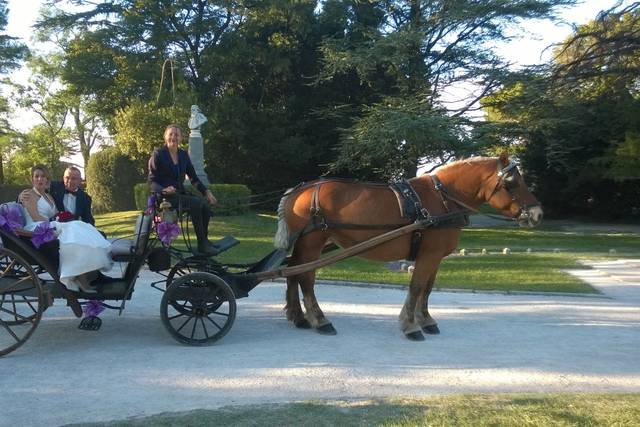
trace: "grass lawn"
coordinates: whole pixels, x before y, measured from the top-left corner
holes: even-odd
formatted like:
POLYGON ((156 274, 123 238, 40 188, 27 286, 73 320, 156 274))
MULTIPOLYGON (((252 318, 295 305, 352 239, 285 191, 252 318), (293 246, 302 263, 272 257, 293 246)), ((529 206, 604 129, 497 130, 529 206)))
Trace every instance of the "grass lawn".
MULTIPOLYGON (((544 228, 530 230, 506 228, 468 228, 463 230, 459 247, 469 249, 471 256, 450 256, 444 260, 436 281, 436 288, 512 291, 553 292, 596 292, 588 285, 560 270, 585 267, 575 262, 581 258, 607 258, 609 249, 614 248, 617 252, 616 257, 633 255, 639 256, 640 236, 632 233, 607 234, 592 232, 569 232, 544 228), (500 254, 503 247, 508 247, 514 252, 510 255, 500 254), (479 255, 483 248, 488 250, 489 255, 479 255), (528 247, 533 253, 525 253, 528 247)), ((246 215, 214 218, 209 227, 211 240, 231 234, 242 243, 218 257, 222 262, 245 263, 256 261, 273 250, 273 238, 276 228, 276 217, 272 215, 251 213, 246 215)), ((323 279, 408 285, 409 275, 405 272, 392 271, 384 264, 355 258, 351 258, 318 270, 318 277, 323 279)), ((118 212, 96 216, 97 226, 110 237, 130 235, 137 212, 118 212)), ((179 237, 178 244, 182 244, 179 237)))
POLYGON ((557 427, 562 426, 636 426, 640 424, 640 394, 486 394, 482 395, 460 395, 438 396, 420 399, 389 399, 370 401, 347 401, 313 402, 223 408, 218 410, 198 410, 181 413, 163 414, 137 419, 95 424, 74 424, 90 426, 158 426, 313 426, 456 426, 460 427, 513 426, 557 427))

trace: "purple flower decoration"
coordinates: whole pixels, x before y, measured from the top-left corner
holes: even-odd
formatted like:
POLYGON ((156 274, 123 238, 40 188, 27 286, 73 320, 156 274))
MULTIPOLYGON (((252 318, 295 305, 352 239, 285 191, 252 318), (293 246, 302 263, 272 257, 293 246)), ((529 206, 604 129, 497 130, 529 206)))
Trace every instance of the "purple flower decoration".
POLYGON ((145 212, 147 214, 151 214, 155 205, 157 199, 156 198, 156 194, 154 193, 150 195, 147 202, 147 208, 145 212))
POLYGON ((156 227, 157 234, 161 241, 165 246, 169 246, 174 239, 178 236, 180 232, 180 228, 178 224, 169 222, 160 222, 156 227))
POLYGON ((56 239, 55 229, 50 225, 49 221, 43 221, 37 225, 33 231, 33 234, 31 238, 31 241, 36 248, 38 248, 45 243, 49 242, 56 239))
POLYGON ((0 206, 0 227, 11 233, 15 234, 14 230, 23 226, 23 222, 22 213, 20 209, 17 205, 13 204, 4 204, 0 206))
POLYGON ((99 300, 92 299, 92 300, 87 301, 85 305, 83 310, 85 317, 89 317, 93 316, 97 317, 99 314, 105 310, 105 308, 99 300))

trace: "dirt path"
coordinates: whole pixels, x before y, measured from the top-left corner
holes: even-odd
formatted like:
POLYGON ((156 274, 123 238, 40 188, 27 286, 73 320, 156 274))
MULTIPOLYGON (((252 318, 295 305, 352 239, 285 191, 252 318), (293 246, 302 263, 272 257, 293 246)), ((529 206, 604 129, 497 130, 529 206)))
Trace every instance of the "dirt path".
MULTIPOLYGON (((322 336, 311 331, 297 330, 286 321, 282 312, 284 284, 263 282, 250 297, 239 301, 238 316, 230 334, 213 347, 188 347, 177 344, 164 329, 159 318, 160 293, 146 286, 152 274, 144 271, 130 305, 120 318, 114 312, 103 315, 103 328, 98 333, 77 330, 77 322, 60 303, 49 310, 32 338, 20 349, 0 360, 0 384, 3 407, 0 426, 60 425, 73 422, 119 419, 163 412, 246 404, 332 398, 361 398, 404 395, 413 396, 463 392, 488 392, 615 391, 640 392, 640 312, 638 300, 588 297, 526 296, 436 292, 432 297, 432 312, 439 321, 443 333, 416 344, 405 339, 398 329, 397 316, 405 295, 404 290, 359 288, 324 285, 317 288, 320 303, 338 331, 338 336, 322 336)), ((640 286, 632 286, 639 295, 640 286)))

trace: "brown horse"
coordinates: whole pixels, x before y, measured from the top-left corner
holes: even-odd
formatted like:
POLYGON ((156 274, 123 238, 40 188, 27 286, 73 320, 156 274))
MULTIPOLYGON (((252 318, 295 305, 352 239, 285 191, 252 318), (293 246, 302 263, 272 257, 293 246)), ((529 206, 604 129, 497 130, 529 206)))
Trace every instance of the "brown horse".
MULTIPOLYGON (((332 243, 347 248, 388 231, 394 226, 409 224, 410 220, 402 217, 396 194, 386 185, 327 179, 302 184, 285 195, 280 201, 278 230, 275 239, 276 247, 284 249, 293 244, 290 266, 306 263, 317 260, 326 244, 332 243)), ((440 167, 431 175, 426 174, 408 181, 422 203, 423 212, 435 218, 442 214, 469 213, 485 202, 524 226, 534 227, 542 220, 542 210, 538 201, 529 191, 515 164, 505 154, 497 158, 480 157, 462 160, 440 167)), ((407 234, 368 250, 358 256, 371 260, 388 261, 408 258, 412 251, 416 261, 405 303, 399 317, 401 329, 410 340, 424 340, 423 332, 430 334, 440 333, 436 321, 429 315, 428 300, 442 259, 454 251, 457 246, 461 230, 459 225, 440 224, 422 230, 418 240, 411 249, 415 236, 407 234)), ((320 308, 314 294, 315 270, 287 277, 286 308, 287 318, 300 328, 315 327, 320 333, 335 334, 335 330, 320 308), (298 284, 302 291, 306 315, 302 311, 298 291, 298 284)))

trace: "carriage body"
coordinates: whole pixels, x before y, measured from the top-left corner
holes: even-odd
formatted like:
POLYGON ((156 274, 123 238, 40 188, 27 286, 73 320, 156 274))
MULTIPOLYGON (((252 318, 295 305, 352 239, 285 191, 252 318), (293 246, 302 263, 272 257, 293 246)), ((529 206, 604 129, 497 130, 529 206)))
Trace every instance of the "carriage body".
MULTIPOLYGON (((119 267, 109 272, 110 276, 101 275, 91 283, 96 292, 70 291, 61 283, 56 264, 48 255, 57 250, 57 241, 49 242, 38 249, 30 242, 30 234, 21 229, 0 228, 0 356, 10 353, 26 342, 38 325, 43 314, 57 299, 65 300, 77 317, 88 315, 87 304, 97 304, 104 308, 117 310, 121 313, 127 301, 132 298, 136 282, 141 270, 146 264, 150 270, 160 274, 161 278, 150 285, 163 292, 160 308, 161 320, 171 335, 180 342, 192 345, 208 345, 218 340, 228 332, 234 322, 236 310, 235 298, 245 297, 260 281, 254 273, 256 269, 272 267, 265 259, 279 264, 284 257, 269 256, 257 263, 247 265, 244 271, 232 272, 228 265, 219 263, 214 257, 200 256, 162 243, 157 235, 154 220, 159 221, 158 209, 139 215, 131 238, 112 239, 111 258, 119 267), (119 272, 121 277, 112 277, 114 271, 119 272)), ((239 243, 233 237, 228 236, 215 243, 221 252, 239 243)), ((190 236, 184 234, 186 245, 190 248, 190 236)), ((180 221, 188 221, 187 215, 182 215, 180 221)))

